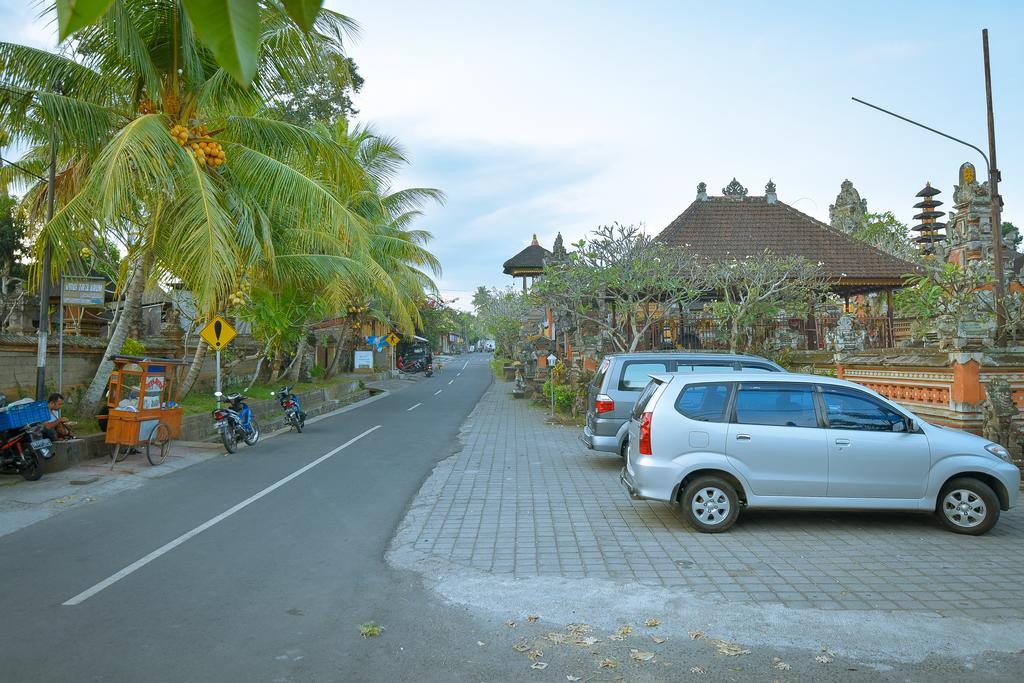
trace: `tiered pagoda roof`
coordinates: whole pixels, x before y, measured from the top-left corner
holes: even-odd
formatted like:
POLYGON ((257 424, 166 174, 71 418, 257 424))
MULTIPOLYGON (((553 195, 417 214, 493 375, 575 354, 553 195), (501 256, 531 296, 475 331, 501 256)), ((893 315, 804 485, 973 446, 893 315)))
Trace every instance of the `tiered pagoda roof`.
POLYGON ((543 274, 545 260, 551 256, 551 252, 539 244, 536 234, 534 234, 531 244, 509 259, 503 265, 503 272, 514 277, 529 276, 537 276, 543 274))

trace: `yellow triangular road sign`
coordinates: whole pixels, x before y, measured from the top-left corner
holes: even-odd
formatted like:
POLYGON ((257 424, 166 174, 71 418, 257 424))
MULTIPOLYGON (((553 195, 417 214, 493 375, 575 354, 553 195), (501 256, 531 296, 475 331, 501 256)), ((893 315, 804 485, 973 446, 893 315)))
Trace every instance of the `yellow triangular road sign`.
POLYGON ((392 347, 396 346, 400 342, 400 338, 393 333, 390 333, 386 338, 386 342, 392 347))
POLYGON ((225 319, 220 316, 216 316, 201 330, 200 335, 214 350, 219 351, 229 344, 237 335, 236 331, 225 319))

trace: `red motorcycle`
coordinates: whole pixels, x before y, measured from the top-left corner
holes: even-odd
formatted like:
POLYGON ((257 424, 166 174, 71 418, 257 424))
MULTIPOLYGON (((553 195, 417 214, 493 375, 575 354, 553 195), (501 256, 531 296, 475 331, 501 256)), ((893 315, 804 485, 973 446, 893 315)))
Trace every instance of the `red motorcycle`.
POLYGON ((19 474, 28 481, 35 481, 41 478, 43 474, 43 460, 49 459, 52 455, 52 442, 42 434, 42 425, 37 423, 4 432, 0 440, 0 473, 7 474, 19 474))

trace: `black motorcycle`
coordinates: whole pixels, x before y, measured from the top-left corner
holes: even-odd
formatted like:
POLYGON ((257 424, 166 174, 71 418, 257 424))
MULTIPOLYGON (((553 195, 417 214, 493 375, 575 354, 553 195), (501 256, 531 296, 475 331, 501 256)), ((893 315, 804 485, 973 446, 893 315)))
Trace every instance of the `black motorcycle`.
POLYGON ((218 403, 228 401, 228 408, 218 408, 213 411, 214 426, 221 434, 223 443, 228 453, 235 453, 239 440, 251 446, 257 442, 261 434, 259 425, 245 401, 246 397, 236 392, 225 397, 219 391, 216 394, 218 403))
POLYGON ((296 430, 297 432, 301 433, 305 423, 306 415, 301 409, 301 403, 300 399, 292 390, 293 386, 285 386, 277 392, 271 392, 272 396, 277 396, 281 406, 284 411, 285 423, 296 430))
MULTIPOLYGON (((42 423, 36 423, 3 431, 0 435, 0 474, 19 474, 28 481, 37 481, 43 476, 43 462, 53 456, 52 443, 43 433, 42 423)), ((0 407, 6 404, 6 398, 0 393, 0 407)))

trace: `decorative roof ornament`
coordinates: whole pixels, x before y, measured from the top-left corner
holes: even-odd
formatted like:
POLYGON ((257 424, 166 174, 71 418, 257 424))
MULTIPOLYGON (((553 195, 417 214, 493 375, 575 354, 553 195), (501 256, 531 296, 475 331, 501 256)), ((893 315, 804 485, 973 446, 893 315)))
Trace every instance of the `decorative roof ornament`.
POLYGON ((567 259, 567 252, 564 246, 563 238, 560 232, 558 232, 553 246, 552 255, 552 260, 556 260, 561 261, 567 259))
POLYGON ((778 200, 776 192, 776 186, 772 179, 769 180, 765 187, 766 192, 765 196, 767 203, 771 204, 775 204, 778 200))
POLYGON ((708 201, 707 186, 705 182, 700 182, 697 186, 697 200, 702 201, 708 201))
POLYGON ((748 194, 748 190, 740 184, 736 178, 734 177, 732 181, 722 190, 723 196, 738 197, 744 197, 748 194))
POLYGON ((835 203, 829 206, 829 216, 831 226, 848 234, 852 234, 863 225, 867 211, 867 200, 861 196, 849 179, 845 179, 841 184, 841 188, 836 198, 835 203))
POLYGON ((929 181, 924 188, 916 194, 916 197, 924 199, 913 206, 917 209, 923 210, 912 217, 916 220, 921 220, 921 224, 910 229, 921 234, 911 240, 918 244, 924 254, 934 254, 934 243, 940 242, 945 239, 945 235, 942 231, 946 228, 946 224, 937 221, 946 213, 935 209, 943 203, 933 198, 942 192, 931 186, 929 181))
POLYGON ((766 193, 772 194, 776 192, 776 185, 771 178, 766 185, 766 193))

